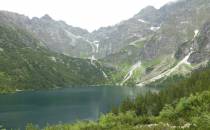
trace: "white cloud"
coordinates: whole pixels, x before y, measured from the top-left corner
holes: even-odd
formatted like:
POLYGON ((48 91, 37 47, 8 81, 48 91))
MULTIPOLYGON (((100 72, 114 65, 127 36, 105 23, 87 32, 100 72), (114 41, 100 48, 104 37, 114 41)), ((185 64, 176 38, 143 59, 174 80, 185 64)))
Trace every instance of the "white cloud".
POLYGON ((115 24, 123 20, 127 19, 131 17, 137 13, 143 8, 148 5, 152 5, 158 8, 164 4, 172 0, 2 0, 0 6, 0 10, 6 10, 24 14, 31 17, 35 16, 40 17, 44 15, 44 14, 48 14, 52 17, 57 20, 65 20, 68 24, 88 29, 90 31, 94 30, 102 26, 106 26, 115 24))

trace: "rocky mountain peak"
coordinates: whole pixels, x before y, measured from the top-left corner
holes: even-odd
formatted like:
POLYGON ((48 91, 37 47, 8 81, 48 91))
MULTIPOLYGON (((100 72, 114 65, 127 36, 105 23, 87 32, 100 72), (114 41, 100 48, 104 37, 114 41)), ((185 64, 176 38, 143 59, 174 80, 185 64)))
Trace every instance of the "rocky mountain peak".
POLYGON ((210 11, 210 0, 177 0, 179 1, 167 4, 159 9, 152 6, 149 6, 143 9, 133 17, 118 24, 112 26, 100 28, 91 33, 83 29, 71 26, 62 21, 58 21, 54 20, 47 14, 40 18, 27 19, 27 17, 13 13, 5 14, 0 11, 0 23, 7 24, 13 27, 13 25, 26 30, 42 42, 50 49, 56 52, 64 54, 73 57, 85 58, 83 59, 91 58, 94 60, 99 59, 105 62, 123 70, 142 61, 142 65, 145 70, 144 74, 150 74, 150 77, 170 68, 169 59, 172 66, 177 61, 181 60, 190 54, 188 62, 192 63, 199 63, 207 59, 208 59, 210 50, 210 40, 209 33, 210 24, 206 23, 210 17, 209 11, 210 11), (196 52, 191 53, 192 47, 196 52), (167 64, 167 66, 163 65, 167 64))
POLYGON ((46 20, 54 20, 47 14, 45 14, 45 15, 41 17, 41 19, 46 20))
POLYGON ((148 6, 144 8, 140 11, 140 13, 153 12, 158 10, 153 6, 148 6))
POLYGON ((140 11, 140 12, 133 17, 133 18, 139 20, 137 19, 142 19, 151 23, 157 23, 157 19, 158 19, 160 15, 158 11, 159 10, 152 6, 148 6, 144 8, 140 11))

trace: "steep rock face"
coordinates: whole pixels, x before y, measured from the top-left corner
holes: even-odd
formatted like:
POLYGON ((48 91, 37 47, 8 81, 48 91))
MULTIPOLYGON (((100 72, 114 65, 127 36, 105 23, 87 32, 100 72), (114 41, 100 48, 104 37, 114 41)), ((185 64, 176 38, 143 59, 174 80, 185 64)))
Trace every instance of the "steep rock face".
POLYGON ((194 34, 194 30, 200 28, 210 16, 208 12, 210 11, 209 1, 203 0, 198 1, 192 0, 182 0, 177 2, 167 4, 160 9, 156 9, 150 6, 143 9, 136 15, 132 18, 128 20, 122 22, 114 26, 109 27, 100 29, 92 33, 93 39, 97 39, 100 43, 99 53, 99 57, 103 57, 120 51, 124 47, 137 40, 144 38, 149 35, 153 35, 152 39, 147 39, 143 50, 140 54, 140 59, 148 59, 152 60, 162 55, 167 55, 175 52, 179 45, 187 41, 192 39, 194 34))
POLYGON ((175 65, 189 54, 191 54, 190 57, 187 61, 191 63, 197 64, 207 59, 209 50, 207 31, 200 31, 203 30, 208 30, 207 23, 204 28, 200 28, 210 19, 210 1, 204 0, 180 0, 177 2, 172 2, 167 4, 159 9, 149 6, 143 9, 133 17, 127 20, 121 22, 113 26, 101 28, 91 33, 85 30, 67 25, 67 24, 61 21, 55 21, 50 16, 46 15, 40 18, 35 18, 29 19, 28 17, 14 13, 0 11, 0 24, 23 29, 27 31, 39 40, 39 44, 56 52, 73 57, 87 58, 91 58, 91 62, 94 63, 98 59, 103 62, 106 66, 110 66, 120 72, 124 72, 119 74, 113 74, 116 76, 122 78, 132 66, 141 61, 141 67, 138 67, 138 71, 136 75, 138 80, 142 80, 142 78, 148 79, 158 75, 163 72, 166 71, 175 65), (191 55, 192 49, 194 51, 191 55))
POLYGON ((32 31, 32 33, 46 44, 51 50, 61 53, 75 57, 86 57, 90 56, 92 48, 91 47, 90 43, 85 40, 87 39, 83 38, 83 37, 88 34, 88 32, 79 28, 72 27, 61 21, 55 21, 48 16, 46 15, 41 18, 33 18, 31 21, 31 25, 29 25, 28 30, 31 31, 32 31))
POLYGON ((210 7, 208 6, 210 2, 202 0, 199 2, 192 0, 184 0, 174 3, 168 4, 164 6, 158 10, 159 13, 157 21, 161 21, 161 25, 160 29, 156 34, 157 39, 152 42, 153 43, 148 43, 143 54, 142 53, 144 59, 150 58, 154 58, 161 55, 166 54, 174 53, 179 46, 183 43, 188 41, 189 40, 193 39, 194 34, 194 30, 199 29, 205 22, 210 17, 208 11, 210 11, 210 7), (153 52, 156 51, 156 54, 152 55, 151 56, 150 52, 153 52), (156 44, 154 45, 149 45, 151 44, 156 44), (153 49, 156 48, 156 50, 153 49))
POLYGON ((84 37, 89 34, 88 31, 84 30, 80 28, 70 26, 65 23, 65 22, 61 21, 57 21, 53 20, 50 16, 46 15, 40 18, 35 18, 29 19, 28 17, 14 13, 4 11, 0 11, 0 24, 12 26, 22 28, 30 32, 38 39, 43 42, 44 46, 56 52, 72 56, 73 57, 77 57, 86 58, 92 55, 92 48, 90 42, 84 37))
POLYGON ((100 28, 99 30, 95 31, 91 34, 91 38, 93 39, 97 39, 99 42, 100 47, 99 50, 98 57, 105 57, 111 54, 113 54, 120 51, 120 49, 124 48, 124 47, 132 42, 139 40, 149 35, 153 34, 153 32, 154 31, 150 30, 151 23, 149 23, 146 21, 139 18, 140 19, 133 17, 135 18, 128 19, 130 20, 123 21, 117 25, 104 28, 100 28))
POLYGON ((103 58, 119 52, 129 44, 146 38, 144 46, 144 49, 139 51, 138 57, 142 60, 152 60, 160 56, 175 53, 178 47, 183 43, 193 38, 194 30, 198 29, 209 19, 210 15, 208 12, 210 11, 210 2, 205 0, 179 0, 181 1, 169 3, 159 9, 149 6, 143 9, 137 14, 133 17, 120 23, 113 26, 101 28, 91 33, 83 29, 74 27, 68 25, 62 21, 57 21, 53 20, 50 16, 46 15, 41 18, 35 18, 29 19, 28 17, 14 13, 7 12, 3 11, 0 12, 0 23, 13 25, 23 28, 30 32, 40 40, 42 41, 45 46, 54 51, 71 56, 75 57, 86 58, 94 56, 96 58, 103 58))
POLYGON ((197 64, 205 61, 210 59, 210 22, 207 22, 203 27, 199 33, 197 37, 194 41, 193 44, 193 48, 195 52, 192 54, 189 60, 192 64, 193 63, 197 64))
POLYGON ((54 51, 65 54, 70 56, 84 58, 92 57, 94 55, 97 59, 106 57, 118 52, 125 47, 131 43, 146 38, 150 35, 151 37, 145 41, 144 49, 138 52, 140 59, 152 60, 158 57, 163 55, 167 55, 175 52, 179 45, 193 38, 194 30, 200 28, 206 21, 210 16, 209 12, 210 10, 209 1, 203 0, 195 1, 197 0, 180 0, 180 1, 167 4, 160 9, 156 9, 151 6, 146 7, 133 17, 120 23, 113 26, 101 28, 91 33, 83 29, 70 26, 65 23, 61 21, 57 21, 53 20, 50 16, 46 15, 41 18, 35 18, 29 19, 28 17, 14 13, 0 11, 0 23, 12 24, 19 27, 24 28, 29 31, 39 39, 49 48, 54 51))
MULTIPOLYGON (((193 64, 198 64, 207 61, 209 61, 210 51, 210 22, 206 22, 203 27, 200 28, 200 31, 197 30, 197 34, 195 36, 193 40, 187 42, 182 44, 179 48, 175 55, 177 59, 181 59, 185 56, 191 51, 193 52, 189 58, 189 60, 188 61, 193 64)), ((196 31, 195 32, 196 34, 196 31)))
POLYGON ((157 9, 152 6, 147 6, 147 7, 142 9, 138 14, 134 15, 133 19, 140 21, 144 20, 144 22, 149 23, 156 26, 159 26, 162 21, 161 15, 158 10, 159 9, 157 9))
MULTIPOLYGON (((146 80, 159 75, 173 67, 185 58, 190 54, 189 59, 181 65, 177 67, 175 72, 181 70, 187 71, 191 69, 191 63, 197 64, 204 61, 208 56, 208 52, 206 49, 209 47, 204 43, 202 46, 203 52, 196 51, 196 48, 201 48, 196 44, 200 41, 207 41, 207 38, 199 38, 199 31, 206 21, 209 21, 210 15, 208 12, 210 11, 210 1, 202 0, 197 1, 195 0, 180 0, 180 1, 167 4, 159 9, 155 9, 152 7, 148 7, 144 9, 132 18, 119 24, 127 27, 129 25, 136 20, 142 24, 131 25, 140 30, 133 35, 130 30, 122 39, 126 39, 129 34, 130 37, 139 36, 135 39, 132 39, 128 42, 123 43, 123 45, 121 41, 115 44, 119 46, 117 53, 110 54, 106 57, 104 62, 108 62, 117 66, 121 66, 122 64, 126 64, 126 67, 121 67, 119 71, 124 71, 128 66, 132 67, 136 62, 140 60, 142 62, 143 72, 141 75, 137 75, 136 79, 146 80), (145 24, 144 28, 141 27, 145 24)), ((111 30, 115 27, 115 32, 121 34, 118 28, 119 25, 107 28, 107 30, 111 30)), ((104 35, 108 33, 103 28, 104 35)))

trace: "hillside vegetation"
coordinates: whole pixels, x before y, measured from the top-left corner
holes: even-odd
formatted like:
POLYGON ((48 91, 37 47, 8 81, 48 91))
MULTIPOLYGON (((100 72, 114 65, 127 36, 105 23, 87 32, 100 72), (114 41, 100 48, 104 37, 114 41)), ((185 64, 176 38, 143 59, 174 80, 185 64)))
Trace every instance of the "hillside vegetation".
POLYGON ((19 89, 40 89, 47 88, 64 87, 74 85, 94 85, 102 83, 105 81, 103 74, 101 71, 100 64, 92 65, 89 59, 85 60, 77 58, 71 58, 62 54, 58 54, 49 50, 44 48, 42 43, 36 39, 29 33, 24 30, 7 26, 0 26, 0 88, 0 92, 2 93, 19 89))
MULTIPOLYGON (((56 130, 60 129, 65 130, 125 130, 181 130, 206 130, 210 129, 210 92, 210 66, 199 69, 192 73, 190 77, 186 78, 181 77, 177 76, 171 77, 164 81, 156 84, 156 86, 163 87, 168 87, 157 93, 148 93, 144 96, 139 96, 135 98, 135 100, 128 99, 123 102, 119 108, 113 108, 112 112, 106 115, 102 115, 98 121, 84 121, 72 124, 61 124, 50 126, 49 125, 44 128, 44 130, 56 130)), ((40 129, 31 124, 26 125, 26 130, 36 130, 40 129)))

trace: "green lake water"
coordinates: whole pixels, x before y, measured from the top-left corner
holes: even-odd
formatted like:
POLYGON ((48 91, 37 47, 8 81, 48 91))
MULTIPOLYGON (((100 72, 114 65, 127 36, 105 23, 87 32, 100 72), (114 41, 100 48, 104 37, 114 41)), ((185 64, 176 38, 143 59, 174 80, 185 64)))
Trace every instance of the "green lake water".
POLYGON ((27 123, 31 123, 36 124, 42 127, 47 124, 69 123, 74 122, 78 120, 96 120, 102 113, 106 113, 110 111, 112 107, 119 105, 121 101, 128 97, 133 98, 138 94, 145 94, 148 90, 154 91, 158 91, 155 89, 147 88, 141 87, 143 88, 118 87, 108 86, 110 87, 104 86, 99 86, 95 87, 91 86, 92 87, 76 87, 60 89, 52 90, 33 91, 29 91, 21 92, 13 94, 0 95, 0 125, 5 126, 3 127, 8 129, 13 128, 17 129, 18 128, 23 129, 27 123))

